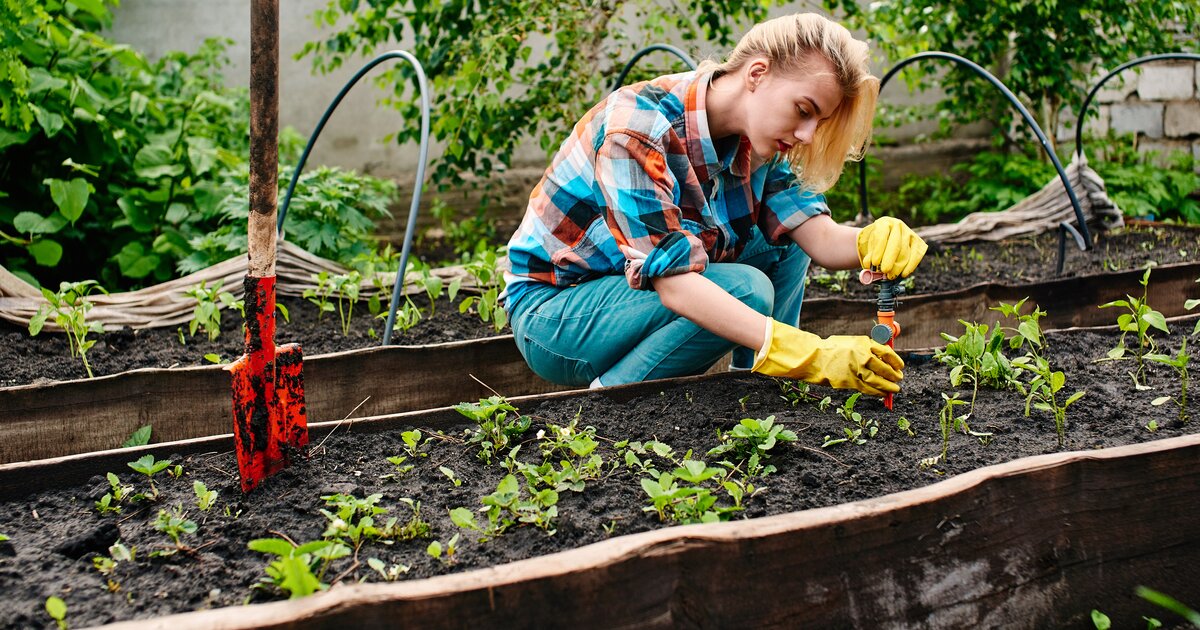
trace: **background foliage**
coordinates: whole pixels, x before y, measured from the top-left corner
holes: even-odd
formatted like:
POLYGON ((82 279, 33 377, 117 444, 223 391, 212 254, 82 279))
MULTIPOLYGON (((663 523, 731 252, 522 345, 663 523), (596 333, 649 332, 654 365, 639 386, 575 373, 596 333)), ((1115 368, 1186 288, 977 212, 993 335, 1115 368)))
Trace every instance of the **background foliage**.
MULTIPOLYGON (((31 282, 55 287, 59 281, 93 277, 109 288, 127 288, 158 282, 245 251, 244 214, 230 196, 246 198, 249 111, 247 90, 226 87, 221 76, 227 40, 208 40, 193 54, 173 52, 152 63, 132 49, 108 41, 96 32, 111 22, 110 0, 3 0, 0 12, 4 41, 0 56, 0 177, 5 183, 0 200, 0 263, 31 282)), ((350 248, 328 233, 347 227, 345 239, 366 236, 361 213, 377 214, 395 189, 374 179, 323 169, 305 177, 324 197, 318 202, 302 187, 294 205, 294 233, 322 254, 345 253, 347 262, 365 244, 350 248)), ((294 160, 300 142, 293 132, 281 134, 281 161, 294 160)))
MULTIPOLYGON (((983 66, 1003 81, 1026 105, 1048 136, 1053 137, 1063 105, 1077 112, 1088 89, 1103 68, 1110 68, 1146 54, 1194 49, 1196 33, 1200 32, 1200 4, 1193 0, 1006 0, 880 0, 862 4, 853 0, 824 0, 825 8, 845 13, 845 24, 866 33, 887 58, 895 62, 922 51, 938 50, 958 54, 983 66)), ((933 107, 945 130, 953 123, 993 121, 997 133, 1008 139, 1036 140, 1011 107, 986 80, 949 62, 929 62, 913 63, 901 72, 911 89, 940 87, 947 96, 933 107)))
MULTIPOLYGON (((657 41, 686 46, 689 42, 708 41, 721 51, 732 47, 743 28, 765 17, 772 0, 682 1, 665 8, 652 0, 567 0, 562 2, 449 0, 434 3, 421 0, 332 0, 311 17, 321 26, 343 25, 323 41, 307 43, 299 57, 311 56, 315 68, 323 72, 338 67, 352 55, 380 54, 391 41, 415 42, 409 50, 422 62, 433 86, 432 135, 447 148, 431 165, 433 183, 441 189, 462 186, 468 178, 486 179, 508 166, 519 144, 532 137, 548 155, 560 145, 571 125, 604 96, 621 67, 637 48, 657 41)), ((420 119, 412 70, 406 65, 393 67, 377 76, 376 83, 388 92, 384 102, 401 112, 406 123, 394 136, 401 143, 417 141, 420 119)), ((651 58, 638 66, 630 82, 662 72, 649 72, 651 58)), ((687 68, 674 62, 674 72, 687 68)))

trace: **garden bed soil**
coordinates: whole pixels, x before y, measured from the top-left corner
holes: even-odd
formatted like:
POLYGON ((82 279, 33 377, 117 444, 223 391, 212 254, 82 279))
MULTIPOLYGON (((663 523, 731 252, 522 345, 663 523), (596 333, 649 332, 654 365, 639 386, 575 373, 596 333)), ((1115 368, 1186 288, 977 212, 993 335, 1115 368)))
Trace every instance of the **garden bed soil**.
MULTIPOLYGON (((430 433, 445 432, 424 446, 428 456, 408 459, 416 468, 396 480, 382 477, 397 471, 385 458, 403 453, 399 428, 376 433, 388 422, 366 422, 336 427, 327 439, 317 430, 308 453, 247 497, 239 493, 233 452, 178 453, 169 458, 184 467, 181 480, 159 475, 162 495, 156 503, 128 508, 121 514, 100 515, 92 505, 110 488, 101 469, 86 471, 88 481, 45 490, 57 481, 51 469, 0 468, 0 533, 12 539, 0 545, 0 627, 46 626, 45 599, 54 594, 67 601, 69 623, 81 626, 276 599, 279 594, 249 587, 263 576, 267 556, 246 550, 247 541, 281 533, 299 542, 319 539, 326 525, 321 494, 383 494, 382 504, 403 519, 409 514, 398 499, 408 497, 421 502, 421 515, 431 523, 433 537, 444 543, 460 529, 451 523, 447 510, 461 506, 474 510, 505 474, 499 467, 484 465, 461 439, 465 419, 444 411, 407 417, 430 433), (200 528, 182 540, 196 552, 151 559, 150 551, 169 547, 169 540, 150 525, 159 509, 180 505, 200 528), (118 539, 137 548, 136 561, 120 563, 111 577, 120 587, 110 590, 92 560, 118 539), (199 512, 191 486, 198 480, 221 493, 214 509, 199 512), (455 487, 439 467, 448 467, 463 484, 455 487)), ((798 434, 798 442, 778 444, 769 461, 778 472, 755 482, 762 488, 733 519, 753 518, 841 504, 928 485, 983 466, 1046 453, 1092 450, 1197 433, 1200 422, 1181 423, 1173 403, 1152 407, 1154 397, 1177 394, 1178 378, 1164 366, 1149 367, 1148 391, 1135 391, 1127 374, 1131 362, 1094 362, 1117 343, 1117 335, 1066 331, 1049 336, 1051 362, 1068 375, 1063 395, 1081 389, 1088 393, 1069 409, 1065 445, 1059 447, 1052 420, 1040 411, 1026 419, 1023 400, 1014 392, 980 390, 970 428, 993 434, 986 440, 955 432, 950 438, 948 460, 923 470, 917 462, 942 450, 937 421, 942 392, 950 391, 946 368, 920 356, 910 356, 901 394, 889 412, 878 399, 861 398, 855 410, 878 423, 878 434, 861 445, 842 444, 821 448, 826 436, 839 436, 847 423, 834 412, 847 393, 813 387, 814 398, 832 395, 834 405, 822 412, 813 401, 789 401, 779 381, 750 375, 727 374, 516 402, 534 423, 522 439, 521 460, 537 463, 536 433, 573 420, 596 427, 604 462, 619 462, 612 440, 659 440, 701 458, 716 443, 716 431, 730 429, 742 418, 771 416, 798 434), (912 423, 912 437, 896 426, 902 416, 912 423)), ((622 465, 581 492, 562 491, 554 536, 527 525, 484 543, 465 531, 451 567, 425 554, 429 539, 385 545, 368 542, 359 553, 361 565, 354 569, 349 558, 335 561, 326 575, 348 583, 382 579, 364 564, 369 556, 411 567, 400 579, 406 581, 488 567, 666 526, 650 513, 637 475, 622 465)), ((1057 541, 1041 560, 1039 579, 1051 580, 1058 570, 1082 561, 1067 541, 1057 541)), ((1058 624, 1084 626, 1089 609, 1056 611, 1058 624)), ((148 485, 122 464, 108 469, 142 492, 148 485)), ((1096 592, 1089 607, 1114 607, 1113 594, 1096 592)), ((937 531, 970 530, 948 514, 937 531)), ((1176 350, 1182 335, 1160 340, 1164 351, 1176 350)), ((1196 546, 1196 528, 1168 534, 1188 538, 1196 546)), ((1171 578, 1196 568, 1162 567, 1171 578)), ((1200 419, 1200 406, 1192 400, 1186 411, 1200 419)), ((129 462, 148 449, 128 449, 129 462)), ((170 455, 170 444, 156 450, 160 457, 170 455)), ((1165 616, 1147 604, 1143 614, 1165 616)), ((563 595, 562 606, 570 606, 574 596, 563 595)))
MULTIPOLYGON (((934 248, 913 277, 909 296, 947 292, 985 283, 1017 285, 1054 279, 1053 261, 1057 247, 1056 233, 998 243, 983 242, 934 248)), ((202 332, 190 338, 182 326, 186 343, 180 343, 180 329, 115 330, 91 337, 98 341, 87 355, 95 376, 114 374, 140 368, 166 368, 208 365, 205 355, 214 354, 228 362, 243 353, 239 316, 227 309, 222 315, 222 335, 211 343, 202 332)), ((1089 252, 1068 251, 1067 275, 1095 274, 1140 268, 1150 259, 1165 264, 1200 260, 1200 229, 1168 226, 1134 226, 1099 236, 1099 244, 1089 252)), ((86 378, 86 373, 79 359, 70 357, 64 335, 47 333, 31 338, 26 329, 0 321, 0 387, 86 378)), ((379 346, 383 321, 370 317, 363 303, 356 308, 348 336, 342 334, 336 312, 318 319, 316 307, 301 298, 279 298, 288 309, 291 321, 278 321, 277 343, 300 343, 306 356, 379 346)), ((395 334, 393 343, 412 346, 489 337, 498 333, 471 313, 459 313, 458 306, 443 298, 437 301, 435 316, 426 316, 411 329, 395 334)), ((873 301, 876 289, 839 279, 818 268, 813 268, 805 299, 836 298, 873 301)), ((429 300, 423 295, 413 297, 414 303, 428 313, 429 300)), ((839 326, 820 334, 845 334, 844 327, 839 326)))

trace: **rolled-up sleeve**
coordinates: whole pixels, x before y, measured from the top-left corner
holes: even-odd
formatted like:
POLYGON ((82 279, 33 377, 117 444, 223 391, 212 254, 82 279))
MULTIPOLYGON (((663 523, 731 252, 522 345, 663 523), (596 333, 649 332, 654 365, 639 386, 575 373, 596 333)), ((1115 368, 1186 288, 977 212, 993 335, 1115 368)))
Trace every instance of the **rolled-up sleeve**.
POLYGON ((786 241, 787 234, 813 216, 830 213, 824 194, 805 191, 786 160, 779 159, 774 163, 766 167, 766 180, 764 184, 762 210, 759 215, 758 226, 771 244, 779 244, 786 241))
POLYGON ((650 279, 690 272, 702 272, 707 268, 708 258, 703 243, 698 236, 683 228, 681 211, 677 204, 680 192, 678 182, 668 166, 667 156, 659 145, 643 135, 624 130, 607 133, 597 152, 595 169, 598 192, 607 209, 606 220, 618 244, 627 247, 625 273, 630 286, 635 289, 651 288, 650 279))

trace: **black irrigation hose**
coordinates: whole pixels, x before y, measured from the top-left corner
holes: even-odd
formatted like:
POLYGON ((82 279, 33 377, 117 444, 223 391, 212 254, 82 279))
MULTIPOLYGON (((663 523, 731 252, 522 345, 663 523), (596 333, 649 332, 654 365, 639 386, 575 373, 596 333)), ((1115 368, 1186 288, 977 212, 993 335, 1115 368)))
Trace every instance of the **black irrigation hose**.
POLYGON ((1135 59, 1119 66, 1107 74, 1096 83, 1087 95, 1082 105, 1076 122, 1075 143, 1075 155, 1082 156, 1082 126, 1089 106, 1098 92, 1104 84, 1124 70, 1148 62, 1162 60, 1185 60, 1200 61, 1200 54, 1190 53, 1165 53, 1146 56, 1135 59))
POLYGON ((389 345, 398 308, 400 293, 402 288, 419 206, 428 154, 428 146, 431 106, 426 77, 421 63, 411 54, 401 49, 384 53, 367 63, 346 83, 325 111, 311 135, 292 176, 278 215, 277 226, 278 234, 282 237, 285 218, 296 184, 317 139, 333 112, 354 85, 368 72, 376 66, 389 59, 405 59, 413 65, 418 81, 421 98, 421 124, 419 158, 413 195, 398 270, 394 284, 389 314, 383 336, 383 345, 389 345))
MULTIPOLYGON (((1027 124, 1032 128, 1053 164, 1066 190, 1079 225, 1078 229, 1066 221, 1060 222, 1059 254, 1056 269, 1058 274, 1062 274, 1065 258, 1065 241, 1067 233, 1071 235, 1082 252, 1090 248, 1091 237, 1078 199, 1057 156, 1044 133, 1028 111, 1007 86, 985 69, 974 62, 955 54, 937 51, 931 51, 916 54, 901 61, 884 75, 880 83, 880 90, 900 70, 906 66, 925 59, 943 59, 953 61, 969 68, 985 79, 1000 91, 1019 112, 1027 124)), ((861 217, 867 218, 871 217, 868 207, 866 189, 866 164, 864 158, 859 165, 859 185, 861 217)))
POLYGON ((684 62, 691 70, 695 70, 697 66, 696 62, 684 51, 676 47, 665 44, 652 44, 640 50, 634 54, 626 64, 618 76, 613 85, 611 91, 615 91, 622 87, 627 76, 639 59, 648 54, 655 51, 663 51, 668 52, 674 55, 684 62))

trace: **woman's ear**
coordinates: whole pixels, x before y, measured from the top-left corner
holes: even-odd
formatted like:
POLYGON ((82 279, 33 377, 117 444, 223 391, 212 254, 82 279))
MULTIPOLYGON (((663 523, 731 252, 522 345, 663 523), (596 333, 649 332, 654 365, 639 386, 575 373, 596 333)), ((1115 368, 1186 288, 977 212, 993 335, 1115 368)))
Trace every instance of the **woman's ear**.
POLYGON ((749 92, 754 92, 757 87, 766 76, 769 70, 770 65, 768 60, 764 58, 756 58, 746 65, 745 75, 746 86, 749 92))

